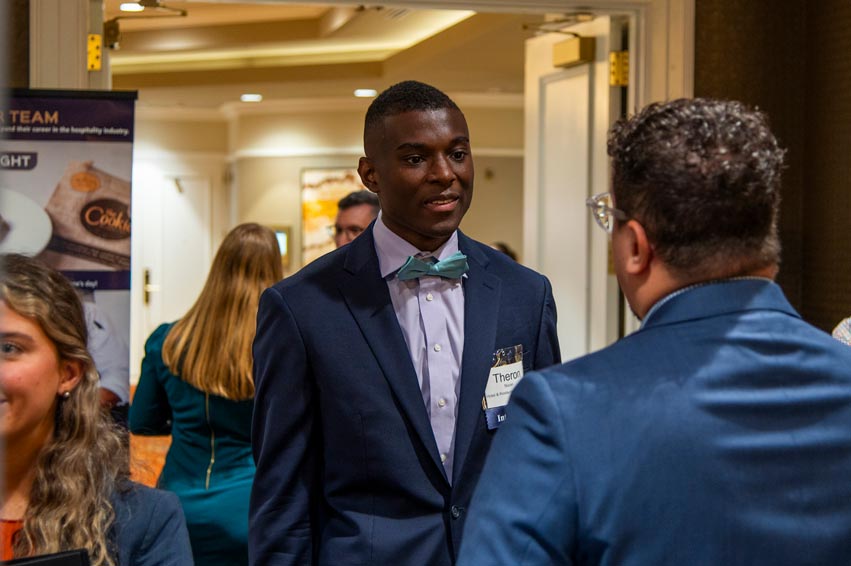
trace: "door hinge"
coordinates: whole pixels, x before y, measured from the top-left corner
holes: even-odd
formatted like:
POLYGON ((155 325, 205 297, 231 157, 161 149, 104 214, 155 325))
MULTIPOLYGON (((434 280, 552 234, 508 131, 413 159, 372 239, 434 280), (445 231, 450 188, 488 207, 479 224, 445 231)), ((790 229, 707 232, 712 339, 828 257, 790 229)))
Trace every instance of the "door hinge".
POLYGON ((88 34, 87 39, 87 71, 100 71, 102 68, 102 36, 98 34, 88 34))
POLYGON ((609 53, 610 69, 610 86, 616 86, 621 87, 628 86, 629 82, 629 51, 614 51, 609 53))

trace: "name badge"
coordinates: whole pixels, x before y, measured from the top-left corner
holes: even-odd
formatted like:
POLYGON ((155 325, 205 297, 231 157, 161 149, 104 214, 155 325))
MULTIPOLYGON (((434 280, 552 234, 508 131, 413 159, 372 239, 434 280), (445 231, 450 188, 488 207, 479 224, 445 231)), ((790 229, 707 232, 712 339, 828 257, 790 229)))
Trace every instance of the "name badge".
POLYGON ((490 370, 484 397, 482 403, 486 418, 488 429, 493 430, 499 427, 506 420, 505 407, 509 401, 512 391, 522 378, 524 374, 522 358, 523 354, 522 345, 516 345, 511 347, 498 349, 493 355, 493 364, 490 370))

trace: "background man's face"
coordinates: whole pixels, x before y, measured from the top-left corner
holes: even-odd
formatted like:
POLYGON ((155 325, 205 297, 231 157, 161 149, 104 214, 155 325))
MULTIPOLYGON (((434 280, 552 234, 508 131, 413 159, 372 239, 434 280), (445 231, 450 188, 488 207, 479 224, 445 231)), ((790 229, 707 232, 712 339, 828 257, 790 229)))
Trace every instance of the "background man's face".
POLYGON ((352 241, 366 229, 375 217, 374 207, 367 204, 360 204, 338 211, 335 222, 334 229, 334 241, 337 248, 338 248, 352 241))

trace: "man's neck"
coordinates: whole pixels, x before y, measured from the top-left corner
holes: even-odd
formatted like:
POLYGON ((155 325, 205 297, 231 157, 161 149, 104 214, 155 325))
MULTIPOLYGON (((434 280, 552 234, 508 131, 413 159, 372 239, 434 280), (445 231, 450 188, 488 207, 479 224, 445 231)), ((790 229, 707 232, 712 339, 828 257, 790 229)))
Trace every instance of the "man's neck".
POLYGON ((680 274, 669 268, 659 261, 650 274, 642 284, 637 287, 634 300, 630 302, 634 314, 642 320, 655 304, 669 295, 685 288, 709 282, 737 278, 763 278, 773 280, 776 276, 779 269, 776 264, 743 270, 733 269, 719 271, 713 274, 706 274, 691 277, 680 274))

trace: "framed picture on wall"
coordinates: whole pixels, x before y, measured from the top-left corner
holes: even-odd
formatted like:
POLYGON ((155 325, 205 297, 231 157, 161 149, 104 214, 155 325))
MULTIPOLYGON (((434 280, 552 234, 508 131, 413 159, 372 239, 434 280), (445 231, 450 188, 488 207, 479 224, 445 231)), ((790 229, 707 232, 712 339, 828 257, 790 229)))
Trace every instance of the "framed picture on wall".
POLYGON ((270 225, 269 228, 273 230, 277 239, 281 255, 282 266, 285 273, 287 272, 291 264, 291 255, 290 251, 292 240, 290 226, 270 225))
POLYGON ((337 202, 351 192, 365 189, 355 168, 335 168, 319 169, 302 169, 301 180, 302 229, 302 260, 305 265, 334 249, 333 228, 337 212, 337 202))

